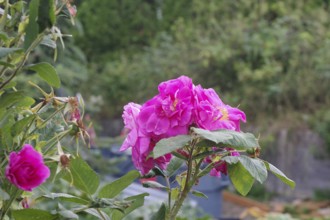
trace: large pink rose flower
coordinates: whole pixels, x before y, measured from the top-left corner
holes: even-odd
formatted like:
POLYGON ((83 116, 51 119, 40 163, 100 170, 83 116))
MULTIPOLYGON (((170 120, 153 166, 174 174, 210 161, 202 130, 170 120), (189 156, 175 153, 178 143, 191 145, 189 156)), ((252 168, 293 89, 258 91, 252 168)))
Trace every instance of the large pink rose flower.
POLYGON ((240 131, 240 121, 246 122, 246 118, 245 113, 237 108, 234 108, 228 105, 224 104, 217 94, 213 89, 204 89, 199 85, 194 88, 195 94, 195 103, 194 110, 195 122, 197 126, 204 129, 213 130, 224 129, 240 131))
MULTIPOLYGON (((166 169, 172 155, 168 154, 158 158, 151 158, 150 154, 158 141, 162 139, 188 133, 191 126, 196 126, 205 129, 211 130, 226 129, 240 131, 240 121, 246 121, 244 112, 223 103, 219 97, 213 89, 204 89, 200 86, 193 85, 192 80, 186 76, 182 76, 178 78, 163 82, 158 87, 159 93, 144 104, 142 106, 134 103, 130 103, 125 106, 123 116, 125 127, 129 132, 120 150, 122 151, 132 147, 132 160, 135 166, 142 174, 146 174, 156 166, 162 169, 166 169)), ((226 168, 220 160, 215 166, 211 174, 218 175, 221 173, 226 173, 226 168)))
POLYGON ((25 144, 20 152, 16 153, 17 152, 11 152, 9 158, 9 163, 6 169, 6 176, 9 181, 17 187, 23 190, 28 191, 32 191, 32 189, 42 184, 50 175, 50 171, 48 167, 44 163, 42 155, 38 152, 29 144, 25 144))
POLYGON ((185 76, 181 76, 181 77, 161 83, 158 88, 159 94, 147 102, 142 106, 139 118, 139 124, 141 125, 141 129, 147 134, 158 139, 174 136, 181 134, 187 134, 192 121, 194 97, 192 80, 185 76))
POLYGON ((148 173, 152 169, 156 166, 162 169, 165 169, 167 165, 171 158, 171 154, 168 154, 158 158, 149 157, 150 152, 152 151, 155 145, 155 139, 152 139, 151 137, 144 133, 142 129, 140 129, 141 125, 138 122, 138 118, 140 114, 141 106, 134 103, 130 103, 124 106, 124 111, 123 116, 125 127, 129 132, 123 144, 120 149, 120 152, 132 147, 132 160, 134 165, 143 175, 148 173))

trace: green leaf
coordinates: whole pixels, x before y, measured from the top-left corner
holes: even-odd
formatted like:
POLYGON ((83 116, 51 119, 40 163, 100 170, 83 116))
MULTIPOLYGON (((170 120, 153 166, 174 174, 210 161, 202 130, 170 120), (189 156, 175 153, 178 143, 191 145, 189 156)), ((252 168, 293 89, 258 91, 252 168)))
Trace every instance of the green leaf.
POLYGON ((20 134, 21 132, 26 130, 28 125, 34 120, 36 116, 35 115, 31 115, 29 116, 24 118, 16 122, 13 126, 11 130, 12 134, 13 138, 14 137, 20 134))
POLYGON ((72 175, 73 180, 71 179, 71 175, 67 173, 63 178, 69 182, 73 181, 73 185, 84 192, 90 195, 91 195, 96 191, 98 187, 100 182, 99 177, 95 172, 82 158, 78 157, 75 158, 71 160, 70 159, 69 169, 72 175))
POLYGON ((6 111, 5 115, 4 115, 0 121, 0 147, 3 148, 11 149, 14 140, 12 136, 11 135, 11 129, 13 124, 15 123, 13 111, 6 111))
POLYGON ((235 188, 241 195, 245 196, 251 189, 254 183, 254 179, 251 175, 244 167, 241 163, 237 163, 235 164, 228 164, 228 173, 231 180, 235 188))
POLYGON ((173 157, 167 167, 166 171, 166 175, 169 177, 170 177, 175 174, 175 173, 179 168, 180 170, 180 168, 185 161, 179 158, 175 157, 174 158, 173 157))
POLYGON ((212 170, 214 166, 212 163, 208 165, 201 171, 200 170, 198 177, 200 178, 210 173, 211 169, 212 170))
POLYGON ((205 130, 200 128, 196 128, 192 127, 192 131, 197 134, 203 138, 207 140, 209 140, 216 143, 221 143, 226 140, 229 140, 233 137, 229 134, 225 133, 227 132, 223 132, 227 130, 221 130, 213 131, 205 130))
POLYGON ((146 178, 150 178, 156 176, 160 176, 165 177, 165 174, 163 170, 156 166, 156 167, 153 168, 150 172, 151 175, 154 175, 150 177, 146 177, 146 178))
POLYGON ((174 188, 172 188, 171 191, 171 199, 173 200, 177 200, 178 196, 180 195, 180 191, 178 187, 174 188))
POLYGON ((7 114, 7 112, 5 108, 1 108, 0 106, 0 122, 1 122, 3 117, 7 114))
POLYGON ((238 150, 242 150, 252 148, 259 147, 258 139, 252 134, 250 133, 246 133, 229 130, 222 130, 210 131, 198 128, 192 128, 193 132, 200 136, 201 137, 206 140, 199 142, 197 146, 204 147, 211 147, 215 146, 224 147, 230 147, 238 150))
POLYGON ((111 220, 120 220, 136 209, 143 206, 144 204, 144 197, 150 195, 147 193, 143 193, 138 195, 125 198, 125 200, 129 201, 133 201, 133 203, 128 208, 124 210, 124 213, 117 210, 116 209, 112 210, 111 220))
POLYGON ((167 187, 155 181, 146 181, 142 183, 143 187, 150 188, 156 188, 163 189, 167 189, 167 187))
POLYGON ((5 108, 9 107, 13 105, 17 102, 23 99, 24 98, 22 90, 17 92, 7 92, 0 96, 0 106, 1 108, 5 108))
POLYGON ((43 45, 47 46, 51 48, 55 49, 57 48, 56 41, 53 40, 51 35, 47 35, 45 36, 44 36, 40 44, 43 45))
POLYGON ((188 135, 178 135, 178 136, 167 138, 165 138, 159 141, 154 148, 152 155, 154 159, 164 155, 181 148, 188 144, 191 141, 191 137, 188 135))
POLYGON ((243 166, 251 175, 253 177, 259 182, 262 183, 267 179, 267 170, 265 165, 261 160, 248 157, 244 155, 240 155, 242 156, 227 156, 223 158, 221 158, 229 164, 235 164, 239 161, 243 166))
POLYGON ((112 220, 114 219, 110 219, 108 215, 104 212, 102 210, 98 210, 90 208, 91 209, 87 209, 83 210, 85 212, 98 218, 98 219, 107 220, 112 220))
POLYGON ((35 100, 33 98, 26 96, 24 97, 20 100, 17 102, 16 107, 27 108, 31 107, 35 102, 35 100))
POLYGON ((130 212, 139 207, 143 205, 144 203, 144 197, 149 196, 149 194, 147 193, 143 193, 141 194, 137 194, 139 195, 131 196, 124 199, 128 201, 133 201, 133 205, 132 205, 126 210, 125 211, 126 214, 130 213, 130 212))
POLYGON ((39 34, 47 28, 51 28, 54 24, 56 19, 55 13, 55 9, 54 0, 42 0, 42 4, 39 4, 38 13, 37 22, 39 26, 39 34))
POLYGON ((130 185, 134 180, 140 176, 139 172, 134 170, 127 173, 127 174, 116 180, 102 187, 98 195, 98 197, 103 198, 113 198, 130 185))
POLYGON ((244 155, 240 155, 242 156, 239 156, 239 159, 242 164, 256 180, 262 184, 267 178, 267 170, 265 164, 260 160, 255 158, 251 158, 244 155))
POLYGON ((58 215, 54 215, 47 211, 36 209, 23 209, 19 210, 12 210, 13 218, 14 216, 15 220, 45 220, 45 219, 49 220, 53 220, 58 219, 58 215))
POLYGON ((278 178, 283 182, 288 185, 292 188, 295 188, 295 182, 287 177, 284 173, 273 165, 266 161, 263 161, 268 170, 270 171, 278 178))
POLYGON ((10 89, 16 86, 17 83, 15 81, 11 81, 3 87, 3 90, 10 89))
POLYGON ((26 50, 30 47, 33 42, 37 37, 39 33, 39 27, 36 21, 36 20, 38 16, 38 11, 40 0, 31 0, 29 6, 29 22, 26 29, 26 33, 24 43, 24 49, 26 50))
POLYGON ((37 72, 37 74, 51 86, 58 88, 59 88, 61 84, 60 79, 56 71, 56 70, 51 64, 43 62, 44 63, 40 63, 28 66, 27 69, 37 72))
POLYGON ((122 212, 132 204, 132 201, 125 201, 127 200, 121 201, 116 199, 102 198, 97 198, 90 204, 90 208, 105 208, 116 209, 122 212))
POLYGON ((164 203, 163 202, 160 208, 157 212, 157 213, 154 214, 151 218, 151 220, 164 220, 166 216, 166 207, 164 203))
POLYGON ((52 200, 56 199, 60 199, 61 201, 65 201, 74 203, 86 205, 90 203, 91 202, 87 200, 79 197, 64 193, 49 193, 51 194, 43 195, 44 198, 52 199, 52 200))
POLYGON ((23 50, 20 48, 8 48, 0 47, 0 59, 1 59, 7 56, 12 53, 17 52, 19 52, 23 50))
POLYGON ((195 190, 193 190, 192 193, 194 196, 204 198, 208 198, 205 194, 199 191, 195 190))
POLYGON ((3 44, 7 44, 4 42, 7 42, 9 39, 8 35, 7 34, 7 33, 0 31, 0 39, 5 43, 3 44))
POLYGON ((239 156, 226 156, 221 159, 229 164, 235 164, 239 162, 240 160, 239 161, 239 156))
POLYGON ((14 68, 15 66, 13 64, 3 61, 0 60, 0 67, 1 65, 9 68, 14 68))
POLYGON ((58 214, 65 219, 79 219, 79 216, 72 211, 70 210, 62 210, 58 211, 58 214))

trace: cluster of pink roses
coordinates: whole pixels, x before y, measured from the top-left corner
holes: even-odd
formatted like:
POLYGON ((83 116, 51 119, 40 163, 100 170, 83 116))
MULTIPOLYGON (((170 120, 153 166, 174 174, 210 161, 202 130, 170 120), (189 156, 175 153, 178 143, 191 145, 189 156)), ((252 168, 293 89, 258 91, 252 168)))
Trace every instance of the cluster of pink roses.
MULTIPOLYGON (((132 147, 132 159, 135 166, 142 174, 146 174, 157 165, 160 169, 165 169, 171 158, 171 153, 158 158, 151 158, 149 155, 157 142, 161 139, 184 134, 188 134, 190 126, 193 126, 209 130, 226 129, 240 131, 240 121, 246 122, 246 118, 244 112, 223 103, 219 97, 213 89, 205 89, 198 85, 194 85, 189 77, 184 76, 161 83, 158 87, 159 93, 142 105, 130 103, 125 106, 123 116, 125 127, 130 131, 121 148, 121 152, 132 147)), ((220 167, 224 165, 219 164, 215 166, 211 174, 218 175, 221 171, 220 167)))

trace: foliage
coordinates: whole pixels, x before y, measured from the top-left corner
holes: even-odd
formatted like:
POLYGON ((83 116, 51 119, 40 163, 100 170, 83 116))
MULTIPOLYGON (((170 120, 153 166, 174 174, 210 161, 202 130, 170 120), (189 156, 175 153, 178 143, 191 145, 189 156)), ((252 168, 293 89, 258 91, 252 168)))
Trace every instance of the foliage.
POLYGON ((224 103, 213 89, 205 89, 201 86, 195 86, 190 78, 185 76, 181 76, 176 79, 169 80, 161 83, 158 87, 159 93, 142 105, 131 102, 124 106, 123 119, 128 133, 120 150, 126 150, 131 148, 133 165, 147 178, 153 177, 157 175, 164 178, 165 186, 152 180, 143 181, 143 186, 149 188, 165 189, 168 194, 167 203, 162 203, 158 211, 153 215, 151 219, 161 219, 174 220, 182 206, 185 199, 191 192, 194 196, 208 198, 203 193, 192 189, 198 184, 199 180, 209 173, 213 176, 219 177, 221 174, 228 175, 237 191, 244 196, 251 190, 255 180, 262 184, 267 179, 268 170, 293 189, 296 183, 290 179, 276 167, 266 161, 259 159, 260 147, 258 140, 253 134, 240 132, 240 121, 245 122, 245 113, 239 109, 224 103), (185 164, 183 171, 175 176, 175 184, 169 179, 180 167, 185 164))
POLYGON ((153 9, 157 6, 156 2, 151 3, 141 0, 133 1, 112 1, 103 0, 96 2, 85 2, 79 6, 79 12, 80 15, 79 19, 84 27, 83 35, 77 37, 78 43, 86 52, 88 57, 92 60, 97 60, 101 57, 98 55, 116 51, 121 48, 132 50, 127 46, 144 45, 148 44, 148 40, 154 35, 157 28, 157 23, 151 22, 148 18, 156 16, 156 11, 153 9), (96 45, 95 42, 99 42, 96 45))
MULTIPOLYGON (((266 179, 268 170, 275 174, 279 179, 293 188, 296 184, 275 167, 266 161, 259 159, 255 151, 251 153, 251 146, 246 136, 244 132, 222 130, 214 131, 209 131, 200 129, 192 128, 191 137, 189 140, 184 135, 163 139, 157 143, 153 151, 153 157, 158 157, 166 154, 172 151, 172 154, 184 161, 187 167, 184 172, 176 176, 177 187, 172 188, 169 179, 173 173, 171 169, 178 169, 172 164, 177 162, 172 160, 166 171, 156 170, 150 173, 161 175, 166 179, 167 186, 160 186, 151 182, 146 182, 144 186, 158 188, 165 188, 169 194, 169 198, 167 206, 163 204, 156 215, 166 215, 166 219, 174 219, 188 193, 193 192, 193 187, 199 179, 208 174, 218 160, 216 159, 210 164, 203 168, 202 164, 208 156, 216 155, 228 164, 228 174, 235 188, 240 194, 245 195, 250 191, 255 180, 262 184, 266 179), (234 144, 230 145, 230 147, 240 152, 244 152, 248 155, 231 156, 225 151, 226 147, 226 141, 236 139, 234 144), (164 149, 165 145, 178 147, 174 149, 169 147, 170 150, 164 149), (233 135, 224 138, 223 134, 229 132, 233 135), (221 153, 217 153, 214 149, 217 144, 221 153), (182 152, 186 152, 185 156, 182 155, 182 152), (170 205, 172 201, 174 204, 170 205), (198 143, 204 143, 202 145, 198 143)), ((193 195, 204 197, 203 192, 198 192, 193 195)), ((254 146, 258 146, 258 140, 254 138, 255 141, 254 146)), ((256 151, 260 147, 255 147, 256 151)))
MULTIPOLYGON (((326 150, 329 155, 330 151, 330 135, 329 137, 330 129, 330 112, 328 108, 324 108, 326 109, 320 109, 311 117, 309 119, 311 125, 319 134, 323 139, 325 143, 326 147, 326 150)), ((325 154, 322 152, 315 156, 319 157, 324 158, 325 154)))
POLYGON ((0 156, 1 160, 0 169, 0 219, 77 219, 89 215, 99 219, 110 219, 109 215, 114 219, 121 219, 135 209, 142 205, 146 194, 137 195, 133 197, 121 199, 117 196, 122 190, 133 182, 140 174, 136 171, 132 171, 125 176, 111 183, 101 184, 99 175, 80 157, 79 142, 84 142, 88 146, 89 136, 83 123, 84 109, 84 102, 81 97, 60 97, 56 95, 52 87, 59 88, 62 82, 56 68, 49 62, 49 56, 35 58, 40 55, 40 45, 46 46, 57 55, 57 40, 62 40, 62 36, 60 29, 60 17, 73 18, 69 10, 72 6, 69 1, 39 0, 10 2, 6 0, 0 2, 0 66, 0 156), (38 163, 44 163, 50 169, 51 175, 45 183, 32 191, 28 184, 23 187, 14 179, 19 177, 21 182, 26 181, 25 177, 30 173, 37 178, 39 170, 28 163, 30 159, 36 164, 35 157, 38 157, 42 155, 43 160, 39 158, 38 163), (21 150, 22 146, 28 143, 29 154, 20 161, 16 159, 18 154, 13 153, 21 150), (25 166, 20 170, 24 175, 9 178, 13 169, 21 166, 25 166), (74 143, 62 140, 70 138, 76 140, 77 148, 71 147, 74 143), (61 187, 63 181, 67 182, 65 188, 71 189, 66 192, 61 187), (110 185, 112 189, 111 194, 107 193, 110 185), (27 90, 33 90, 33 97, 27 90), (8 169, 9 159, 12 171, 8 169), (70 147, 61 147, 65 143, 70 147), (20 77, 25 74, 24 81, 20 77), (40 80, 33 80, 38 76, 40 80))
POLYGON ((123 105, 130 100, 129 94, 135 94, 137 102, 142 102, 153 93, 157 84, 164 80, 186 74, 207 87, 211 87, 224 94, 227 100, 246 109, 250 118, 271 113, 276 117, 289 111, 296 111, 312 114, 321 106, 330 106, 328 59, 329 61, 329 9, 327 1, 309 1, 304 3, 292 0, 283 2, 266 0, 256 2, 251 0, 237 1, 223 1, 211 0, 206 3, 198 0, 188 1, 165 0, 161 1, 136 1, 130 4, 119 1, 103 1, 96 3, 87 0, 81 4, 82 11, 78 15, 86 32, 90 32, 96 35, 111 36, 102 41, 96 40, 96 36, 82 35, 76 39, 82 42, 80 46, 86 50, 90 48, 89 57, 102 57, 92 62, 88 86, 92 85, 91 94, 101 94, 105 99, 110 101, 105 107, 104 115, 115 117, 120 115, 121 110, 114 106, 123 105), (140 6, 135 12, 134 22, 130 23, 132 18, 124 15, 130 14, 131 7, 140 6), (141 24, 142 34, 127 24, 141 24), (115 28, 120 21, 120 29, 125 29, 126 34, 115 28), (133 38, 142 36, 144 41, 134 41, 133 38), (120 10, 120 14, 106 12, 109 7, 112 12, 120 10), (101 53, 93 48, 104 48, 105 52, 101 53), (100 26, 92 25, 108 19, 100 26), (115 85, 114 89, 108 89, 108 85, 115 85), (160 20, 157 16, 157 10, 162 16, 160 20), (112 45, 121 45, 120 49, 112 45), (102 30, 108 32, 101 35, 102 30))
POLYGON ((330 189, 328 188, 326 189, 317 189, 314 191, 314 195, 313 196, 315 200, 321 201, 328 200, 330 195, 330 189))

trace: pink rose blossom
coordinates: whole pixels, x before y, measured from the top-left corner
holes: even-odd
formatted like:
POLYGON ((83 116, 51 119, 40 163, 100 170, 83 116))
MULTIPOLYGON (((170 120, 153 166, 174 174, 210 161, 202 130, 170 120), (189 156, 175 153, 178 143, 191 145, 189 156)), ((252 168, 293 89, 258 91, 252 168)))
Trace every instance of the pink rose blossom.
MULTIPOLYGON (((125 106, 123 116, 125 127, 129 132, 120 150, 123 151, 132 147, 132 160, 135 166, 142 174, 146 174, 156 166, 164 170, 173 155, 168 154, 158 158, 151 158, 150 154, 154 148, 157 142, 163 138, 173 137, 182 134, 188 134, 190 126, 196 126, 205 129, 211 130, 226 129, 240 131, 240 121, 246 122, 246 118, 244 112, 223 103, 219 97, 213 89, 203 89, 200 85, 194 86, 190 77, 183 76, 161 83, 158 87, 159 93, 142 105, 142 106, 134 103, 130 103, 125 106)), ((210 174, 218 177, 221 173, 227 173, 227 169, 226 165, 223 161, 219 161, 215 165, 210 174)), ((206 159, 207 164, 213 161, 209 158, 210 162, 206 159)), ((230 154, 236 154, 232 150, 230 154)))
POLYGON ((30 208, 29 201, 27 197, 24 197, 22 201, 21 202, 23 208, 25 209, 30 208))
POLYGON ((139 118, 139 124, 141 124, 141 129, 147 134, 154 137, 161 138, 169 137, 188 133, 188 129, 192 122, 193 106, 193 85, 191 79, 185 76, 181 76, 181 77, 161 83, 158 88, 159 94, 147 102, 142 106, 139 118))
POLYGON ((171 154, 167 154, 158 158, 153 158, 149 156, 150 152, 154 149, 155 143, 145 138, 140 138, 136 145, 132 148, 132 159, 133 163, 135 166, 143 175, 146 174, 152 169, 156 166, 163 170, 166 169, 167 166, 171 158, 171 154))
MULTIPOLYGON (((227 165, 225 161, 221 160, 217 162, 216 162, 214 166, 210 172, 210 175, 213 176, 217 177, 221 177, 221 173, 225 175, 229 174, 228 173, 227 169, 227 165)), ((229 148, 226 149, 230 152, 229 155, 232 156, 240 156, 239 152, 236 151, 236 150, 229 148)), ((213 161, 209 158, 207 158, 206 161, 207 162, 209 163, 213 161)))
POLYGON ((9 158, 9 163, 6 169, 6 176, 9 181, 16 186, 21 189, 27 191, 32 191, 32 189, 42 184, 50 175, 50 171, 48 167, 44 163, 42 155, 38 152, 29 144, 25 144, 20 152, 16 153, 17 152, 11 152, 9 158))
POLYGON ((240 110, 232 107, 223 103, 222 101, 213 89, 204 89, 199 85, 195 87, 195 119, 197 126, 204 129, 213 130, 224 129, 240 131, 240 121, 246 122, 246 117, 244 113, 240 110))
POLYGON ((148 157, 150 153, 153 149, 155 145, 155 140, 145 134, 140 128, 140 124, 138 123, 138 119, 140 112, 141 106, 137 104, 133 103, 129 103, 124 107, 124 111, 123 116, 125 127, 129 132, 120 150, 123 151, 131 147, 132 149, 132 161, 135 166, 142 174, 146 174, 157 165, 159 167, 164 170, 171 158, 171 155, 169 154, 159 158, 148 157))
POLYGON ((125 140, 121 148, 120 147, 120 151, 123 151, 129 148, 130 147, 134 146, 137 141, 138 136, 138 132, 137 117, 139 115, 140 111, 141 105, 137 104, 131 102, 124 106, 124 112, 122 116, 124 121, 125 127, 129 131, 128 135, 125 140))

